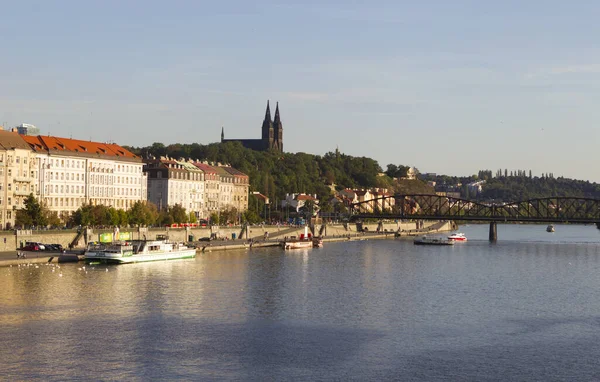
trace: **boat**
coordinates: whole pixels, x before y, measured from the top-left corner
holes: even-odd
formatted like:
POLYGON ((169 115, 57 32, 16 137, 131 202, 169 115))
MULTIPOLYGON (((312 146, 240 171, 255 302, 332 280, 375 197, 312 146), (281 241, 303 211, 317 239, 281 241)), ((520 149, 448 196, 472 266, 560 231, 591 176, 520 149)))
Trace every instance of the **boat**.
POLYGON ((305 233, 301 234, 299 238, 295 236, 289 238, 285 238, 280 242, 280 246, 284 249, 288 250, 291 249, 318 248, 323 246, 323 240, 318 237, 312 237, 308 232, 307 227, 305 227, 305 233))
POLYGON ((433 238, 425 236, 421 237, 414 240, 414 244, 417 245, 454 245, 456 241, 445 238, 433 238))
POLYGON ((110 243, 90 244, 84 254, 85 263, 107 263, 122 264, 129 263, 192 258, 196 257, 196 249, 186 246, 181 243, 171 242, 167 239, 161 239, 157 240, 142 240, 120 241, 110 243))
POLYGON ((463 242, 467 241, 467 239, 464 233, 454 233, 449 236, 448 237, 449 240, 451 240, 463 242))
POLYGON ((547 226, 546 231, 549 232, 555 232, 555 228, 554 225, 551 224, 547 226))

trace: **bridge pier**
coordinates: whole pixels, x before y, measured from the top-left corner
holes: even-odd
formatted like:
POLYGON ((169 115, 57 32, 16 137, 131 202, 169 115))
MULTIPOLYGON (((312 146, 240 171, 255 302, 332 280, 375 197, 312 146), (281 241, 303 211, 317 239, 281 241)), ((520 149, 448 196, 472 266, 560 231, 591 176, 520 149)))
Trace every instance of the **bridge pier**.
POLYGON ((490 222, 489 235, 489 240, 492 244, 493 243, 497 241, 497 223, 495 222, 490 222))

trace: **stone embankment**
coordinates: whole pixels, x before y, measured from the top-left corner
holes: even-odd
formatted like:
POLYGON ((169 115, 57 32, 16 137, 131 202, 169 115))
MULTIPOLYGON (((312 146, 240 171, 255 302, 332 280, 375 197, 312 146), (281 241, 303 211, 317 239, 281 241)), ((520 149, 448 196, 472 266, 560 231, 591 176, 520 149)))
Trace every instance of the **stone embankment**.
MULTIPOLYGON (((150 229, 138 233, 136 228, 131 230, 132 239, 153 239, 159 235, 167 235, 170 240, 191 243, 197 247, 199 251, 204 252, 277 246, 280 240, 286 237, 299 236, 304 232, 304 227, 276 226, 266 226, 257 225, 249 226, 244 230, 240 227, 221 227, 186 229, 150 229), (206 240, 214 236, 215 240, 206 240)), ((85 235, 79 235, 74 231, 66 230, 64 231, 36 231, 28 232, 24 235, 11 232, 0 233, 0 266, 5 266, 30 263, 63 262, 81 261, 85 242, 85 235), (51 252, 31 252, 17 251, 17 246, 29 241, 54 244, 60 244, 66 248, 79 236, 76 247, 64 254, 51 252), (17 257, 18 252, 27 257, 17 257)), ((325 226, 318 225, 314 227, 315 237, 321 235, 324 242, 381 239, 408 236, 415 236, 430 233, 443 232, 456 229, 455 223, 450 221, 430 222, 402 222, 381 224, 364 224, 360 227, 354 224, 329 224, 325 226)), ((109 230, 95 230, 87 233, 89 237, 88 241, 97 241, 100 233, 113 232, 109 230)), ((122 228, 121 232, 128 231, 122 228)))

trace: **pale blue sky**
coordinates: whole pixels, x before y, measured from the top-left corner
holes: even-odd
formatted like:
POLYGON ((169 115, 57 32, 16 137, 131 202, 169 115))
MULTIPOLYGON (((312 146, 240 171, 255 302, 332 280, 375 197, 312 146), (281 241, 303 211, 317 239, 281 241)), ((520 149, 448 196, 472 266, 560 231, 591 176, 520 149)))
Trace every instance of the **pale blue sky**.
POLYGON ((600 2, 594 1, 202 1, 0 1, 0 123, 13 126, 23 122, 37 125, 46 134, 145 147, 154 142, 207 144, 219 140, 222 125, 228 138, 259 138, 266 100, 280 101, 285 151, 323 154, 336 148, 349 155, 373 157, 384 169, 388 163, 412 165, 423 171, 465 176, 482 169, 510 168, 600 182, 597 144, 599 140, 600 108, 596 106, 600 94, 600 2))

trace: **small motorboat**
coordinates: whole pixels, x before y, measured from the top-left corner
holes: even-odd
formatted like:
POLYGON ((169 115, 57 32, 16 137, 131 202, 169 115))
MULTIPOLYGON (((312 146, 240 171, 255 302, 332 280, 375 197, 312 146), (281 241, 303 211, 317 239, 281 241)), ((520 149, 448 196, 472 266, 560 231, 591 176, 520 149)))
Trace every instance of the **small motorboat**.
POLYGON ((453 233, 452 235, 448 236, 448 239, 451 240, 463 242, 467 241, 467 239, 464 233, 453 233))
POLYGON ((414 244, 417 245, 454 245, 456 241, 445 238, 432 238, 425 236, 421 237, 414 240, 414 244))
POLYGON ((555 228, 554 225, 551 224, 547 226, 546 231, 549 232, 555 232, 555 228))

